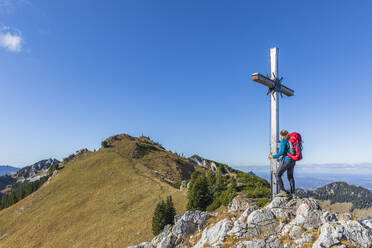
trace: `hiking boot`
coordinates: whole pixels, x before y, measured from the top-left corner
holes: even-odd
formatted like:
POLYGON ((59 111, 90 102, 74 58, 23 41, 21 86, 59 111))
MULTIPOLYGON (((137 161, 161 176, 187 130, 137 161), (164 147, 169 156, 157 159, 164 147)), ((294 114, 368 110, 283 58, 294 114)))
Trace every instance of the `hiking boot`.
POLYGON ((279 193, 275 196, 280 197, 287 197, 288 195, 286 191, 285 190, 281 190, 280 193, 279 193))

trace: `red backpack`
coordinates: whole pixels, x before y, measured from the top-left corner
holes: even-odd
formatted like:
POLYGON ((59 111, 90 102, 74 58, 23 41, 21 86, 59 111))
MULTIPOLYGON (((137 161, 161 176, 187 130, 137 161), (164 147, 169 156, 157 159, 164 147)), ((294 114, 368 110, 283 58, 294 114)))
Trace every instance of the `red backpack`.
POLYGON ((290 148, 289 147, 290 153, 289 151, 288 155, 292 160, 297 161, 301 160, 302 158, 302 148, 303 150, 302 143, 302 139, 300 134, 296 132, 292 132, 288 141, 290 148))

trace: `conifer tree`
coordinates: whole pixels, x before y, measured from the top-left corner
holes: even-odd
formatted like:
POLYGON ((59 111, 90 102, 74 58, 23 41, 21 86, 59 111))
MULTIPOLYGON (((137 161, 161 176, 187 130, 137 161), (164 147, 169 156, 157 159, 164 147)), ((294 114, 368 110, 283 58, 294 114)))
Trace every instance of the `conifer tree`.
POLYGON ((207 180, 207 179, 204 174, 200 174, 195 180, 195 181, 191 186, 190 190, 188 192, 188 202, 187 209, 190 210, 200 210, 205 211, 207 206, 211 203, 212 198, 209 190, 209 186, 207 180))
POLYGON ((211 170, 209 170, 207 175, 207 179, 210 190, 211 192, 214 187, 216 181, 216 177, 214 172, 211 170))
POLYGON ((155 209, 152 221, 152 231, 154 235, 157 235, 162 232, 163 229, 166 224, 166 205, 163 200, 159 203, 158 203, 155 209))
POLYGON ((169 196, 168 195, 165 208, 166 210, 166 224, 174 224, 174 218, 176 214, 176 210, 173 203, 172 198, 173 197, 169 196))
POLYGON ((222 191, 224 188, 224 184, 225 184, 223 175, 222 174, 221 167, 218 167, 216 174, 216 190, 218 191, 222 191))

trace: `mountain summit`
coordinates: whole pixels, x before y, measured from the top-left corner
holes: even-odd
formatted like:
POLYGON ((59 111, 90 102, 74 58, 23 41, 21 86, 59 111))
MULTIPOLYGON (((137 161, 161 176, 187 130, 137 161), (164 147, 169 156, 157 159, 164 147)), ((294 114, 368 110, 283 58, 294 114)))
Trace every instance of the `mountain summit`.
MULTIPOLYGON (((145 136, 135 137, 124 134, 120 134, 105 139, 102 143, 102 148, 94 152, 86 149, 82 149, 64 159, 44 184, 36 191, 8 207, 0 211, 0 247, 7 247, 37 247, 71 247, 71 243, 76 247, 125 247, 131 244, 138 243, 152 238, 151 226, 152 218, 156 204, 171 195, 178 214, 186 211, 187 199, 187 182, 193 173, 205 174, 212 169, 206 165, 213 164, 214 169, 223 166, 225 172, 233 170, 226 165, 211 161, 205 161, 199 157, 201 164, 167 150, 160 144, 145 136)), ((36 169, 43 171, 44 166, 58 162, 53 160, 46 160, 18 172, 23 179, 37 177, 36 169)), ((265 180, 249 175, 242 179, 257 181, 261 185, 268 187, 265 180)), ((242 177, 246 174, 241 172, 242 177)))

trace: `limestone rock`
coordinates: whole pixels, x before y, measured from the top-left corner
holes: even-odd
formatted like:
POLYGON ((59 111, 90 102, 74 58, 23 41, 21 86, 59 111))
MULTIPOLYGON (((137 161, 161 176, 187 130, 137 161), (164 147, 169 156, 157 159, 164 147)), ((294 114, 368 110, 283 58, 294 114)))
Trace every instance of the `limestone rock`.
POLYGON ((212 226, 205 227, 205 223, 210 216, 207 212, 197 211, 189 211, 175 217, 175 224, 165 226, 164 230, 150 242, 145 242, 130 248, 195 248, 212 247, 216 248, 227 247, 250 248, 275 248, 279 247, 292 248, 310 247, 317 248, 334 247, 343 248, 347 247, 344 242, 350 243, 353 247, 372 248, 372 220, 353 221, 351 215, 336 215, 322 210, 319 204, 314 199, 300 199, 296 198, 289 201, 285 198, 276 197, 269 205, 262 209, 249 204, 245 205, 240 202, 236 202, 231 204, 229 213, 216 213, 215 216, 227 216, 212 226))
POLYGON ((327 223, 334 223, 338 221, 338 220, 335 214, 327 212, 324 212, 322 216, 321 215, 321 220, 322 224, 327 223))
POLYGON ((130 246, 127 248, 153 248, 152 243, 150 242, 144 242, 140 244, 135 246, 130 246))
POLYGON ((228 210, 229 214, 230 212, 239 211, 243 211, 248 208, 248 207, 252 205, 252 200, 243 196, 239 195, 234 198, 229 206, 228 210))
POLYGON ((361 220, 360 222, 365 228, 372 229, 372 219, 364 219, 366 220, 361 220))
POLYGON ((208 245, 218 244, 222 244, 226 237, 228 232, 231 228, 232 224, 231 220, 227 219, 225 219, 218 222, 213 226, 209 228, 207 228, 203 231, 202 236, 199 242, 194 246, 192 247, 197 248, 202 248, 208 245))
POLYGON ((163 232, 152 239, 152 245, 158 248, 171 248, 181 244, 187 236, 195 232, 196 231, 200 230, 204 227, 206 220, 211 216, 207 212, 199 211, 188 211, 181 215, 177 215, 175 218, 175 223, 173 226, 169 225, 165 225, 163 232))
POLYGON ((293 219, 293 224, 304 227, 306 230, 310 230, 315 229, 320 227, 321 223, 321 217, 323 213, 322 212, 319 204, 314 200, 305 199, 301 205, 298 208, 296 212, 296 216, 294 220, 293 219))
MULTIPOLYGON (((254 211, 258 209, 257 206, 251 206, 253 207, 248 207, 237 220, 235 220, 232 228, 229 232, 228 234, 231 235, 233 235, 237 237, 247 237, 252 235, 248 233, 247 232, 247 217, 254 211)), ((256 234, 251 234, 254 235, 256 234)))
POLYGON ((185 189, 187 186, 186 187, 186 182, 184 179, 181 183, 180 188, 181 191, 185 189))
POLYGON ((277 248, 281 247, 280 242, 280 240, 274 237, 271 237, 267 239, 261 239, 246 241, 242 241, 238 243, 236 247, 239 248, 277 248))
POLYGON ((336 227, 331 224, 327 223, 325 223, 321 228, 321 232, 319 237, 315 243, 313 244, 313 248, 317 248, 330 247, 334 245, 340 244, 340 242, 343 236, 344 228, 341 226, 336 226, 336 227))
POLYGON ((358 247, 368 248, 372 246, 372 239, 371 235, 370 230, 362 226, 359 222, 355 221, 342 221, 340 222, 344 229, 344 237, 350 242, 354 244, 357 244, 358 247))

